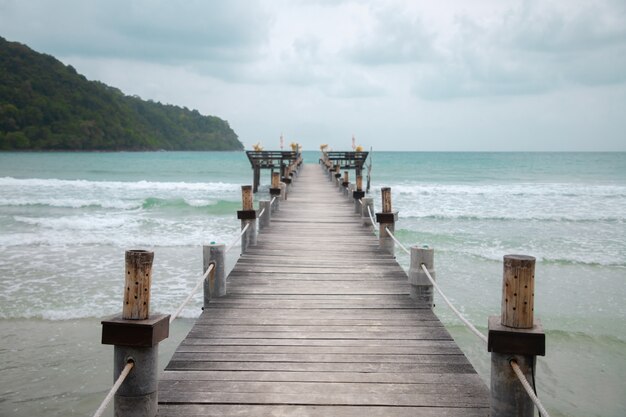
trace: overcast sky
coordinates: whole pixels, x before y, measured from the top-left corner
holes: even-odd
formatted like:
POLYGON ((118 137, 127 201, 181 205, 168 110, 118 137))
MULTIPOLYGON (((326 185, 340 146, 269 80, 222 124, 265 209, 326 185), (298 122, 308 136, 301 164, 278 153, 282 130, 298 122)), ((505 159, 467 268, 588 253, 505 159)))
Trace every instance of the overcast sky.
POLYGON ((0 0, 0 36, 27 44, 35 50, 55 56, 90 79, 102 81, 132 95, 191 108, 227 119, 247 148, 259 140, 266 149, 278 149, 281 132, 286 144, 297 140, 307 149, 318 149, 323 142, 338 150, 350 149, 352 134, 361 145, 379 150, 507 151, 512 150, 626 150, 626 0, 561 0, 515 1, 498 0, 314 1, 273 1, 41 0, 0 0))

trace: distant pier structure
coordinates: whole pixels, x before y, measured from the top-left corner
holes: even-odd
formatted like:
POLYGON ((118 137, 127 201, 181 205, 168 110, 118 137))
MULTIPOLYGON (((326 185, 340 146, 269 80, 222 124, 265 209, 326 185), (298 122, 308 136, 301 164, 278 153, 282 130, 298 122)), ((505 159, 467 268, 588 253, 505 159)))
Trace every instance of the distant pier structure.
POLYGON ((260 184, 261 169, 270 169, 270 179, 275 170, 279 170, 281 180, 289 177, 289 171, 291 167, 302 165, 302 159, 301 152, 297 151, 246 151, 246 154, 251 164, 253 171, 253 192, 256 193, 260 184))
MULTIPOLYGON (((253 171, 253 192, 257 192, 260 184, 261 170, 266 169, 270 170, 270 179, 274 171, 280 171, 280 177, 282 182, 290 182, 290 176, 291 172, 295 167, 299 167, 303 161, 302 156, 300 151, 256 151, 246 151, 246 154, 251 164, 253 171)), ((343 170, 355 170, 355 176, 361 176, 363 166, 368 156, 368 152, 357 152, 329 151, 323 153, 322 162, 326 164, 328 168, 343 170)))

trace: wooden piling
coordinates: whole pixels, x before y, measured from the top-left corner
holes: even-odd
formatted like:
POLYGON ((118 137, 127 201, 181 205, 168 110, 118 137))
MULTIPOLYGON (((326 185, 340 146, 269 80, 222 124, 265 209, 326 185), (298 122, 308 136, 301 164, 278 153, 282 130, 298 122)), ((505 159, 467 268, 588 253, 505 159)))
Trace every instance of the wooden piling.
POLYGON ((491 390, 490 417, 534 417, 534 405, 510 366, 514 360, 529 381, 536 373, 536 355, 545 355, 545 335, 539 321, 534 319, 534 283, 535 257, 521 255, 505 255, 504 260, 502 294, 501 315, 489 317, 488 326, 488 350, 491 354, 491 390))
POLYGON ((132 320, 142 320, 149 318, 151 278, 152 264, 154 256, 153 252, 142 250, 130 250, 125 252, 125 285, 122 318, 132 320))
POLYGON ((158 344, 169 336, 169 315, 149 315, 151 284, 151 272, 154 253, 142 250, 126 251, 125 261, 123 314, 102 321, 102 343, 114 345, 114 381, 118 378, 126 364, 133 361, 134 366, 114 396, 114 416, 119 417, 153 417, 157 415, 158 395, 158 344))
POLYGON ((241 254, 245 253, 248 247, 256 245, 256 232, 257 226, 256 217, 256 212, 253 207, 253 203, 252 186, 245 185, 241 187, 242 191, 242 210, 237 211, 237 216, 241 221, 241 229, 242 231, 247 227, 241 238, 241 254))
POLYGON ((253 199, 252 186, 246 185, 242 186, 241 185, 242 195, 242 209, 245 210, 253 210, 253 199))
POLYGON ((387 231, 388 229, 392 234, 395 230, 395 222, 397 218, 397 212, 392 212, 391 189, 388 187, 381 187, 382 212, 376 213, 376 219, 379 224, 379 245, 381 249, 393 255, 395 251, 395 243, 387 231))
POLYGON ((502 293, 501 324, 508 327, 525 329, 533 327, 534 297, 534 280, 535 258, 527 256, 512 255, 504 256, 504 267, 502 293))
POLYGON ((392 211, 391 189, 390 187, 382 187, 381 190, 382 208, 382 212, 385 213, 391 213, 392 211))

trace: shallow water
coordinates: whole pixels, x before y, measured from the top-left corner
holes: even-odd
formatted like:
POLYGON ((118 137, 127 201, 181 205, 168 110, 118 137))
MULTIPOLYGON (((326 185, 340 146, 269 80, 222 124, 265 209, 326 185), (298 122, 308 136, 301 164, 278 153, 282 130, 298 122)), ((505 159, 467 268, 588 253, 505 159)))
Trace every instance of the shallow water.
MULTIPOLYGON (((112 381, 112 347, 100 345, 100 318, 121 311, 124 250, 138 248, 154 250, 152 311, 172 312, 196 282, 201 270, 201 243, 212 241, 228 243, 240 228, 234 213, 239 206, 240 184, 251 183, 251 171, 244 153, 0 153, 0 335, 0 416, 81 415, 93 413, 112 381)), ((626 408, 623 376, 626 371, 626 208, 626 154, 394 153, 375 153, 372 174, 373 194, 379 208, 379 186, 392 186, 394 206, 400 213, 396 236, 406 245, 429 244, 436 248, 435 265, 440 285, 469 319, 485 332, 487 317, 499 313, 503 255, 511 252, 537 256, 536 311, 547 332, 547 356, 538 360, 537 390, 553 416, 624 416, 626 408)), ((440 299, 435 309, 486 382, 489 377, 489 357, 482 343, 460 326, 440 299)), ((172 329, 176 335, 162 345, 162 363, 192 323, 186 319, 172 329)), ((191 318, 199 315, 200 296, 182 314, 191 318)), ((398 250, 398 261, 407 268, 409 258, 398 250)), ((264 173, 260 198, 265 198, 268 176, 264 173)), ((306 153, 309 162, 316 162, 319 153, 306 153)), ((228 257, 230 267, 236 258, 228 257)))

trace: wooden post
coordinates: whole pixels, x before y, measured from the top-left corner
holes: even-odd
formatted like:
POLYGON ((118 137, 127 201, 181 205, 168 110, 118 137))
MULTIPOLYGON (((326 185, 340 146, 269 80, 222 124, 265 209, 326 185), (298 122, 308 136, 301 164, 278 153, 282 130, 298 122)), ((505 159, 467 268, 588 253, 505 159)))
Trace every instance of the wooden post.
POLYGON ((143 250, 130 250, 125 252, 125 286, 122 319, 139 320, 147 319, 149 315, 150 294, 152 265, 154 254, 155 253, 143 250))
POLYGON ((436 276, 434 268, 434 249, 424 246, 421 247, 415 246, 410 247, 410 265, 408 279, 410 286, 410 297, 415 300, 418 307, 433 308, 433 286, 422 268, 423 263, 426 267, 434 280, 436 276))
POLYGON ((241 253, 244 254, 250 246, 256 245, 256 212, 253 207, 253 202, 252 187, 248 185, 241 186, 242 192, 242 210, 237 212, 237 216, 241 221, 241 229, 242 231, 247 227, 246 231, 241 238, 241 253))
POLYGON ((281 199, 280 176, 279 172, 272 172, 272 178, 270 192, 270 199, 275 201, 272 205, 272 211, 275 212, 279 210, 279 200, 281 199))
POLYGON ((248 185, 243 185, 245 186, 241 186, 242 194, 242 209, 245 210, 253 210, 253 198, 252 187, 248 185))
POLYGON ((504 257, 504 265, 502 295, 501 318, 501 324, 505 326, 520 329, 527 329, 533 327, 534 304, 534 280, 535 258, 523 256, 508 255, 504 257))
POLYGON ((157 396, 158 374, 158 344, 169 336, 169 315, 149 315, 152 262, 155 253, 141 250, 131 250, 126 252, 125 261, 123 311, 121 315, 102 321, 102 343, 114 345, 114 381, 117 379, 128 362, 133 362, 133 368, 114 396, 114 415, 120 417, 153 417, 157 415, 158 400, 157 396))
POLYGON ((362 176, 358 175, 356 178, 356 190, 352 191, 352 196, 354 200, 354 212, 362 216, 362 212, 363 204, 362 199, 364 198, 365 194, 362 189, 362 176))
POLYGON ((382 210, 383 213, 390 213, 392 212, 392 208, 391 191, 390 187, 384 187, 382 188, 381 188, 382 210))
POLYGON ((535 257, 521 255, 506 255, 504 259, 501 315, 489 317, 488 350, 491 354, 491 390, 490 417, 534 417, 534 405, 510 366, 511 360, 516 362, 529 381, 536 372, 536 355, 545 355, 545 335, 539 321, 534 319, 534 281, 535 257))
POLYGON ((379 247, 384 251, 393 255, 395 250, 395 243, 387 231, 387 228, 392 234, 395 230, 395 222, 397 218, 397 212, 392 212, 391 189, 388 187, 381 188, 382 208, 382 212, 376 213, 376 219, 379 224, 379 247))
POLYGON ((339 189, 341 186, 341 184, 340 177, 341 179, 340 166, 341 165, 337 164, 335 166, 335 174, 334 176, 335 180, 335 184, 339 189))

